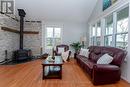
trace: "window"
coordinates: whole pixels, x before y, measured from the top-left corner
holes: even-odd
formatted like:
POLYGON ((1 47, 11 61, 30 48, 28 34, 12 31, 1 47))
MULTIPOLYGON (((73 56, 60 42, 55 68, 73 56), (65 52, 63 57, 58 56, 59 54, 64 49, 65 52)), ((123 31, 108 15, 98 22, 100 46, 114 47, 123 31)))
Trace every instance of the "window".
POLYGON ((110 16, 106 17, 105 22, 105 35, 108 35, 113 34, 113 15, 108 15, 110 16))
POLYGON ((92 36, 95 36, 95 32, 96 28, 95 25, 93 25, 92 30, 92 36))
POLYGON ((91 39, 90 37, 91 41, 91 45, 94 45, 96 33, 96 29, 95 25, 93 25, 90 32, 92 33, 90 33, 91 39))
POLYGON ((55 46, 59 44, 61 44, 61 28, 57 27, 46 27, 46 49, 51 49, 55 46))
POLYGON ((101 21, 98 21, 96 24, 92 25, 90 32, 90 41, 91 43, 89 44, 94 45, 100 46, 101 44, 101 21))
POLYGON ((97 22, 97 28, 96 33, 97 31, 96 36, 96 45, 99 46, 101 45, 101 22, 99 22, 101 21, 97 22))
POLYGON ((105 36, 104 40, 105 44, 103 45, 108 46, 112 46, 112 36, 105 36))
POLYGON ((116 47, 123 49, 127 49, 128 43, 128 23, 129 9, 128 7, 127 7, 123 9, 118 12, 117 13, 117 24, 116 37, 116 47))
POLYGON ((127 50, 128 44, 128 30, 129 14, 129 6, 124 6, 126 7, 123 7, 119 9, 118 10, 113 12, 109 15, 105 17, 101 18, 101 21, 99 21, 94 25, 92 26, 90 34, 91 37, 90 38, 91 45, 95 45, 100 46, 102 42, 102 45, 107 46, 112 46, 123 49, 127 50))
POLYGON ((128 34, 119 34, 117 35, 116 36, 116 47, 123 49, 127 49, 128 43, 128 34))
POLYGON ((105 30, 104 43, 105 46, 112 46, 112 42, 113 28, 113 15, 110 15, 106 17, 105 20, 105 30))

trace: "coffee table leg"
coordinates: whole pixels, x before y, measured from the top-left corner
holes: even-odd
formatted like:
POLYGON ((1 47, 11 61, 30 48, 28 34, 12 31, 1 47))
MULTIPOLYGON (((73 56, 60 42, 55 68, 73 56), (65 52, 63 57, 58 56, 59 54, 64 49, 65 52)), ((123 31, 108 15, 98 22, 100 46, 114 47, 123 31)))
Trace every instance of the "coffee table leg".
POLYGON ((60 79, 62 79, 62 65, 60 65, 60 79))
POLYGON ((45 66, 43 64, 43 73, 42 78, 44 81, 44 70, 45 66))

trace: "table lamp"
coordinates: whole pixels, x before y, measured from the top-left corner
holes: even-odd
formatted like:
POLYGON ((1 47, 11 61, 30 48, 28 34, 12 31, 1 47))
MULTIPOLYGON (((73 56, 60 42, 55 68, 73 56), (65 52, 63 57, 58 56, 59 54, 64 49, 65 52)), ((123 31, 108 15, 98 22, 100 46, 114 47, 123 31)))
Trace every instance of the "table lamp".
POLYGON ((85 46, 86 38, 87 37, 83 36, 79 39, 81 40, 81 43, 84 49, 85 46))

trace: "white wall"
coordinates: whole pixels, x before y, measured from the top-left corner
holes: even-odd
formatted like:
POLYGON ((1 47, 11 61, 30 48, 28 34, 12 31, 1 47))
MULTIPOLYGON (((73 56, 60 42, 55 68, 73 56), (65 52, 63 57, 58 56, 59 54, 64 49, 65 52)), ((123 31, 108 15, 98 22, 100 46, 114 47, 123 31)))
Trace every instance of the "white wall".
POLYGON ((64 23, 64 25, 63 29, 64 27, 63 32, 63 43, 66 44, 70 44, 74 42, 80 41, 80 37, 84 35, 86 35, 86 25, 81 23, 64 23))
POLYGON ((127 4, 129 0, 118 0, 115 4, 104 11, 102 11, 102 6, 103 0, 98 0, 96 5, 88 21, 89 24, 99 20, 99 19, 108 15, 114 11, 115 11, 126 4, 126 2, 127 4))
MULTIPOLYGON (((103 19, 103 17, 104 17, 115 11, 123 6, 128 4, 129 2, 129 0, 118 0, 118 2, 114 4, 114 5, 110 7, 106 10, 103 12, 102 9, 102 0, 98 0, 97 5, 96 3, 95 9, 94 9, 92 14, 88 22, 89 24, 96 23, 96 21, 101 20, 99 19, 103 19)), ((128 53, 126 61, 122 64, 122 68, 121 69, 122 73, 121 77, 129 82, 130 82, 130 76, 129 71, 130 73, 130 66, 129 68, 130 64, 130 52, 129 54, 130 46, 130 28, 129 30, 129 38, 128 42, 129 40, 128 45, 129 43, 128 48, 128 53)))
POLYGON ((16 21, 8 17, 3 14, 0 14, 0 62, 4 61, 5 59, 5 50, 7 50, 7 58, 11 60, 12 60, 13 51, 20 49, 19 48, 19 34, 6 31, 2 30, 1 27, 7 27, 12 29, 19 30, 19 22, 16 21))
MULTIPOLYGON (((129 82, 130 84, 130 16, 129 18, 129 24, 128 37, 128 42, 129 40, 128 45, 128 54, 127 67, 127 79, 129 82)), ((130 13, 130 0, 129 1, 129 15, 130 13)))
POLYGON ((41 51, 41 50, 42 38, 41 40, 42 36, 41 34, 42 34, 41 30, 42 32, 42 28, 41 23, 32 23, 28 22, 30 23, 25 22, 24 29, 26 31, 36 31, 40 33, 38 34, 24 34, 24 49, 31 49, 33 57, 34 56, 40 55, 41 51))
MULTIPOLYGON (((74 42, 80 41, 80 37, 84 35, 86 35, 87 29, 87 24, 85 23, 81 23, 67 22, 53 22, 55 21, 51 22, 53 21, 47 21, 49 22, 45 22, 41 23, 43 24, 43 37, 42 35, 43 39, 43 43, 44 53, 46 51, 44 47, 45 45, 45 37, 44 39, 45 35, 45 26, 50 25, 59 26, 63 27, 63 30, 62 33, 63 31, 62 36, 62 44, 66 44, 69 45, 74 42)), ((71 49, 72 51, 74 50, 72 49, 71 49)))

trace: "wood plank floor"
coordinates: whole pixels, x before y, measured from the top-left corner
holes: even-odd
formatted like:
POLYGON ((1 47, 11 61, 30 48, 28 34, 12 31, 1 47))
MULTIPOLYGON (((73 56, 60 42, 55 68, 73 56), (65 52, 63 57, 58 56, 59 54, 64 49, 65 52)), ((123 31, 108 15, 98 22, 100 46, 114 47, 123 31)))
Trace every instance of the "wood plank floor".
POLYGON ((15 65, 0 66, 0 87, 130 87, 130 84, 129 84, 123 80, 119 81, 118 83, 109 85, 95 86, 93 85, 88 77, 83 71, 77 64, 75 60, 71 60, 70 62, 66 63, 64 63, 63 68, 63 76, 62 80, 56 79, 54 79, 42 80, 42 68, 41 64, 43 60, 39 60, 41 59, 37 60, 21 64, 15 65))

